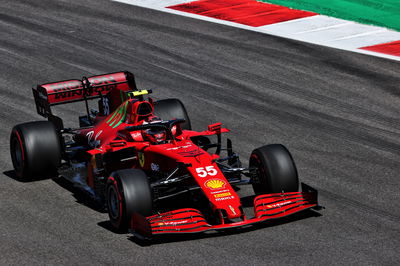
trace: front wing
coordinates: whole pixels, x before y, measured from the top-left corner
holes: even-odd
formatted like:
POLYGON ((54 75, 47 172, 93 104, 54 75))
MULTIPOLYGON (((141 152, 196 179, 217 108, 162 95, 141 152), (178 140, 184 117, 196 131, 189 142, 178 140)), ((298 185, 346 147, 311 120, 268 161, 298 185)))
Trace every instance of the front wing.
POLYGON ((317 200, 317 191, 309 186, 302 184, 303 192, 278 193, 261 195, 254 198, 254 217, 249 219, 244 218, 242 221, 215 225, 210 225, 201 212, 195 209, 189 208, 180 209, 159 214, 147 217, 144 217, 136 213, 132 216, 130 228, 134 235, 146 238, 150 238, 155 235, 168 234, 197 233, 213 230, 220 230, 238 227, 242 227, 275 219, 282 218, 307 209, 320 207, 317 200))

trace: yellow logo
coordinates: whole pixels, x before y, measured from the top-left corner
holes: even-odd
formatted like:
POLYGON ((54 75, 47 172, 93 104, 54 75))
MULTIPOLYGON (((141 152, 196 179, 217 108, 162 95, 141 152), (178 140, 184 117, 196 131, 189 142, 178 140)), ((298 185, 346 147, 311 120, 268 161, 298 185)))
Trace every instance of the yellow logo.
POLYGON ((218 189, 224 188, 226 184, 223 180, 217 179, 211 179, 207 181, 206 181, 204 185, 209 188, 213 190, 218 189))
POLYGON ((229 192, 226 192, 224 193, 215 194, 214 197, 216 198, 220 198, 224 197, 231 196, 231 193, 229 192))
POLYGON ((138 155, 140 166, 143 167, 145 163, 145 158, 144 153, 140 152, 139 151, 138 155))

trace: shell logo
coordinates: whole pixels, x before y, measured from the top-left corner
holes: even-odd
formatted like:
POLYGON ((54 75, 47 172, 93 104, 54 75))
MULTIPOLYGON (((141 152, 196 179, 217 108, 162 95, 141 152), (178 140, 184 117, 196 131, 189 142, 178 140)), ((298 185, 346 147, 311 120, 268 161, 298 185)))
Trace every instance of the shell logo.
POLYGON ((218 189, 225 188, 226 183, 222 180, 218 179, 211 179, 207 181, 203 184, 207 187, 213 190, 218 189))

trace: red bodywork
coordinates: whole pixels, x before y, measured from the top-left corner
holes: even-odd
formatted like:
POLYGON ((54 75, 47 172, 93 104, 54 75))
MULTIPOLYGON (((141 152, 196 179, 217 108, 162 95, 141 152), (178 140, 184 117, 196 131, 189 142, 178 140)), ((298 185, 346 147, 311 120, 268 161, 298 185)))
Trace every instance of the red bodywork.
POLYGON ((280 218, 317 206, 317 200, 315 192, 293 192, 287 193, 269 194, 257 196, 254 200, 254 217, 249 219, 244 216, 241 221, 228 223, 223 223, 216 225, 210 225, 206 220, 202 213, 195 209, 191 209, 187 208, 164 213, 144 218, 137 214, 132 217, 131 224, 131 228, 133 232, 146 237, 151 237, 152 235, 182 233, 197 233, 212 230, 219 230, 244 226, 259 223, 268 220, 280 218))
MULTIPOLYGON (((135 148, 137 159, 132 160, 130 167, 134 168, 138 168, 148 171, 152 170, 152 164, 156 166, 159 171, 166 173, 172 171, 179 164, 183 164, 188 165, 187 170, 211 202, 215 209, 225 210, 229 218, 239 218, 243 215, 240 209, 241 204, 238 196, 225 177, 214 160, 220 156, 210 154, 196 146, 190 139, 190 137, 204 135, 214 135, 230 131, 217 125, 216 131, 208 130, 202 132, 198 132, 185 130, 177 130, 181 133, 175 136, 175 140, 170 140, 170 143, 154 145, 144 139, 141 131, 134 131, 130 132, 124 129, 130 126, 142 123, 133 119, 133 123, 130 122, 135 113, 128 113, 135 108, 140 102, 130 99, 120 105, 125 109, 126 107, 126 114, 120 111, 121 106, 108 116, 99 120, 97 124, 92 128, 82 130, 76 139, 82 142, 86 141, 91 145, 96 146, 96 148, 88 152, 93 156, 98 153, 111 153, 123 149, 131 147, 135 148), (114 113, 118 114, 118 118, 113 120, 112 117, 117 117, 114 113)), ((89 179, 87 183, 93 183, 89 179)))
POLYGON ((133 76, 128 72, 119 72, 87 78, 81 80, 73 80, 41 85, 34 89, 35 98, 38 108, 38 112, 46 116, 51 114, 49 106, 62 103, 77 101, 87 98, 101 98, 108 106, 102 106, 102 111, 95 117, 93 127, 78 130, 74 138, 77 143, 91 147, 87 152, 89 159, 87 178, 87 184, 94 188, 94 177, 99 166, 96 163, 96 154, 105 155, 131 148, 132 152, 131 159, 115 165, 112 169, 108 169, 108 174, 115 170, 127 168, 137 168, 147 171, 156 170, 162 173, 168 173, 174 169, 180 164, 186 165, 186 171, 193 177, 191 182, 199 187, 211 204, 214 213, 218 216, 219 224, 211 226, 200 211, 193 209, 182 209, 147 217, 142 217, 137 214, 132 215, 131 231, 147 236, 155 234, 176 233, 192 233, 236 227, 257 223, 270 219, 279 218, 317 206, 317 196, 315 191, 259 195, 254 200, 254 217, 248 219, 242 209, 241 200, 226 178, 216 162, 220 155, 210 154, 192 142, 191 137, 198 136, 218 135, 229 132, 227 128, 222 128, 220 123, 210 125, 207 130, 200 132, 181 129, 178 123, 174 129, 174 138, 163 144, 156 145, 147 141, 143 134, 142 130, 132 131, 127 129, 133 126, 142 125, 144 120, 152 115, 139 115, 139 106, 144 103, 154 108, 153 100, 145 101, 129 95, 128 91, 137 91, 133 76))
POLYGON ((121 91, 128 91, 132 89, 126 72, 118 72, 109 74, 94 76, 80 80, 69 80, 39 85, 37 89, 42 93, 43 97, 47 97, 47 101, 52 105, 63 103, 82 100, 86 96, 87 98, 96 97, 101 93, 104 95, 111 91, 113 88, 121 91), (84 89, 90 85, 89 90, 84 89))
MULTIPOLYGON (((144 218, 139 215, 134 215, 131 222, 131 231, 149 236, 149 235, 179 233, 192 233, 238 227, 261 222, 271 219, 284 217, 303 210, 317 206, 316 194, 312 192, 306 192, 260 195, 254 199, 254 218, 248 219, 242 211, 240 198, 227 180, 215 161, 220 156, 211 154, 201 149, 189 139, 194 136, 222 134, 230 130, 222 128, 220 124, 211 125, 208 130, 201 132, 189 131, 185 130, 175 136, 177 140, 171 140, 170 143, 154 145, 144 140, 140 131, 129 132, 124 129, 131 125, 128 121, 135 113, 126 114, 125 120, 115 127, 110 126, 110 121, 111 114, 96 125, 91 131, 95 131, 89 136, 98 136, 94 139, 99 142, 98 147, 89 153, 93 154, 98 153, 111 152, 128 147, 135 147, 137 160, 133 161, 131 168, 139 168, 149 172, 154 164, 160 172, 169 173, 179 164, 191 165, 186 168, 196 183, 209 200, 215 214, 219 216, 220 225, 209 225, 205 217, 196 209, 182 209, 144 218), (228 222, 226 221, 239 219, 239 222, 228 222), (226 214, 224 218, 221 211, 226 214)), ((127 106, 127 110, 132 111, 138 102, 128 100, 120 106, 127 106)), ((83 130, 80 136, 88 136, 88 130, 83 130)), ((141 123, 134 119, 133 124, 141 123)))

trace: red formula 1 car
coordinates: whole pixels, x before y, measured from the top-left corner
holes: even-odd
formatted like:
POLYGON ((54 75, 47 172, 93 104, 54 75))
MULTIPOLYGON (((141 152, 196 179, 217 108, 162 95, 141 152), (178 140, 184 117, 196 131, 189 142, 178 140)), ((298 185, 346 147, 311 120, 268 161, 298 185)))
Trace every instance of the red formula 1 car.
POLYGON ((153 100, 144 98, 151 90, 137 90, 133 73, 119 72, 86 78, 39 85, 33 91, 37 112, 49 120, 25 123, 13 127, 10 140, 11 155, 16 174, 20 179, 29 179, 50 174, 64 177, 88 192, 107 207, 111 223, 117 229, 123 231, 128 229, 136 235, 148 238, 158 234, 192 233, 240 227, 283 217, 311 208, 318 208, 317 191, 304 184, 300 193, 296 167, 288 150, 281 144, 267 145, 254 150, 251 155, 248 168, 243 168, 237 154, 233 152, 231 140, 227 139, 227 145, 222 149, 221 134, 230 132, 219 123, 209 125, 207 129, 200 132, 192 131, 188 115, 181 101, 175 99, 153 100), (52 113, 51 106, 68 103, 85 100, 87 114, 79 117, 80 128, 64 128, 62 119, 52 113), (237 193, 238 185, 252 184, 255 194, 253 215, 246 215, 241 200, 237 193), (99 110, 89 110, 88 99, 98 99, 99 110))

